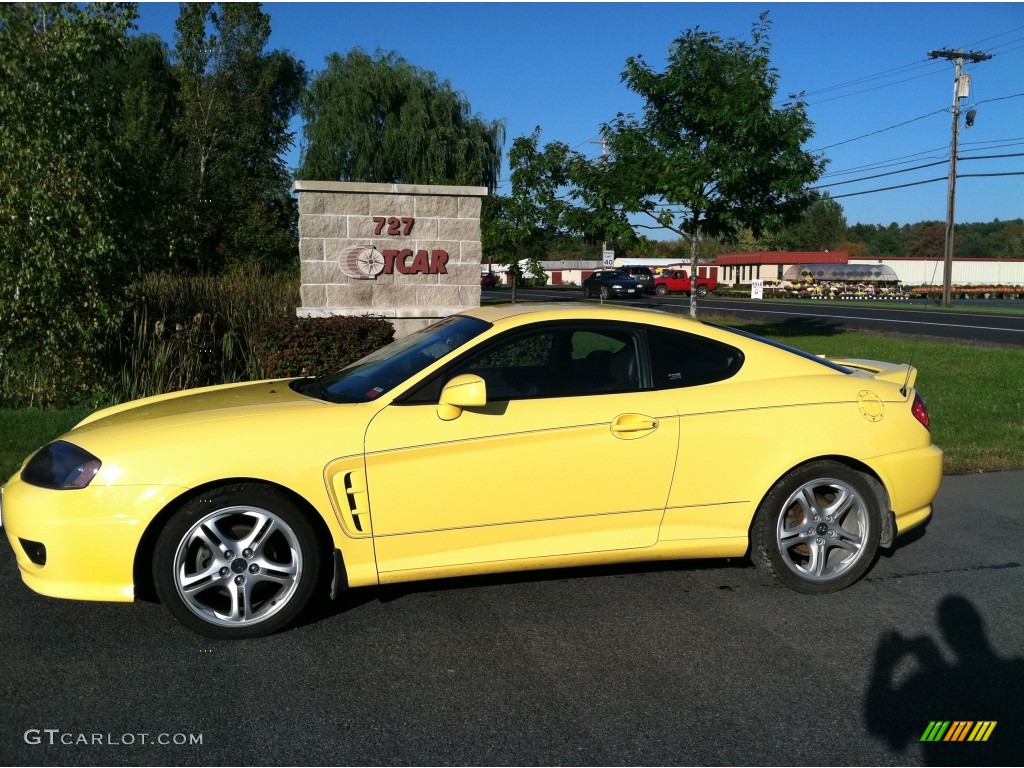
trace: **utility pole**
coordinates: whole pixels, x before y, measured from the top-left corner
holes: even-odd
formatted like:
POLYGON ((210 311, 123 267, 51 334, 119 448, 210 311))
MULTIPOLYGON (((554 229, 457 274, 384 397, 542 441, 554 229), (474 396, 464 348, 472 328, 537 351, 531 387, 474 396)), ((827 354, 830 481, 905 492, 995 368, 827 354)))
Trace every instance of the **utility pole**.
MULTIPOLYGON (((599 144, 602 149, 602 158, 603 162, 607 162, 609 151, 605 139, 602 137, 600 141, 592 140, 588 143, 595 144, 599 144)), ((602 240, 602 266, 605 267, 613 266, 613 261, 611 265, 605 262, 607 262, 606 256, 608 249, 606 240, 602 240)), ((600 302, 603 304, 603 297, 600 302)))
POLYGON ((944 243, 943 305, 947 307, 951 306, 951 280, 954 243, 954 222, 960 105, 960 99, 969 97, 970 76, 962 73, 963 62, 967 60, 975 63, 990 59, 991 55, 973 52, 964 53, 961 48, 956 51, 945 50, 929 51, 929 57, 933 59, 944 58, 955 62, 955 73, 952 118, 952 129, 947 200, 947 214, 944 243))

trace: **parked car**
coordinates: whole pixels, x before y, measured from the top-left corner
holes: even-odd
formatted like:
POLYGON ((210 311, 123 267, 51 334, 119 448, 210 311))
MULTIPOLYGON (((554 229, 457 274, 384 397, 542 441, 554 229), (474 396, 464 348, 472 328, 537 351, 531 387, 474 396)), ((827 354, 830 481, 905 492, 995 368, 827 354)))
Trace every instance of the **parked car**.
MULTIPOLYGON (((691 290, 691 280, 686 270, 673 270, 656 278, 654 282, 654 290, 657 295, 663 296, 669 293, 682 292, 689 294, 691 290)), ((717 277, 704 277, 698 276, 696 292, 698 297, 703 297, 717 288, 717 277)))
POLYGON ((129 601, 152 590, 182 624, 211 637, 240 638, 266 635, 294 621, 322 584, 335 594, 346 588, 461 575, 647 560, 747 556, 781 583, 803 593, 828 593, 854 584, 871 566, 880 548, 927 521, 941 480, 942 452, 930 443, 929 418, 911 366, 859 360, 828 360, 751 335, 652 310, 608 305, 515 305, 482 307, 453 315, 327 376, 224 385, 151 397, 98 411, 30 457, 0 491, 0 518, 25 583, 40 594, 71 599, 129 601), (612 467, 644 467, 644 481, 577 482, 612 467), (493 494, 493 467, 519 467, 523 477, 493 494))
POLYGON ((592 273, 582 281, 582 287, 584 298, 588 298, 598 295, 603 299, 608 299, 614 297, 642 297, 643 291, 641 283, 637 280, 628 276, 617 270, 599 270, 592 273))
POLYGON ((618 268, 618 271, 639 281, 643 288, 644 294, 654 294, 655 289, 654 286, 655 277, 654 273, 649 266, 626 265, 618 268))
POLYGON ((485 272, 481 274, 481 279, 480 283, 482 288, 488 289, 497 287, 499 284, 499 280, 496 274, 492 272, 485 272))

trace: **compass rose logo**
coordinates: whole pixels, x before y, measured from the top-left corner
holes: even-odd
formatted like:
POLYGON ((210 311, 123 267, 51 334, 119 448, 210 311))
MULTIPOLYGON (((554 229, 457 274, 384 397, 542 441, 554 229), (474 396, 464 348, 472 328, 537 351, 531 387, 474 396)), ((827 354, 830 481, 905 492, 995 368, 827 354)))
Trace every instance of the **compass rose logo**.
POLYGON ((369 244, 349 246, 343 249, 340 255, 339 262, 342 271, 348 276, 355 279, 373 279, 385 269, 385 256, 374 246, 369 244))

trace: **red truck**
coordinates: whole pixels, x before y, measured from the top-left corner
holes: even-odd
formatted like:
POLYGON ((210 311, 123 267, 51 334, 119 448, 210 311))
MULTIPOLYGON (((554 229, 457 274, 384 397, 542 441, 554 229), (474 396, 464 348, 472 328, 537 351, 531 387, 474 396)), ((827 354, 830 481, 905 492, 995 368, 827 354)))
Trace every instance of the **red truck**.
MULTIPOLYGON (((673 270, 656 278, 654 282, 654 290, 657 295, 663 296, 669 293, 682 292, 689 294, 691 290, 691 280, 686 270, 673 270)), ((703 297, 717 288, 717 275, 709 277, 698 276, 696 291, 698 297, 703 297)))

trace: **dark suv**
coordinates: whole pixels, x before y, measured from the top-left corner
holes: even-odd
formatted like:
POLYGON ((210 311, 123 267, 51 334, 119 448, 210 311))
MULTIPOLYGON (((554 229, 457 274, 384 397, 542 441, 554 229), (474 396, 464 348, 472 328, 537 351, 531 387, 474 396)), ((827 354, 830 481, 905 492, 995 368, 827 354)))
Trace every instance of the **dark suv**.
POLYGON ((655 275, 649 266, 643 266, 632 265, 619 267, 617 270, 627 275, 640 282, 645 294, 653 294, 655 291, 655 275))

